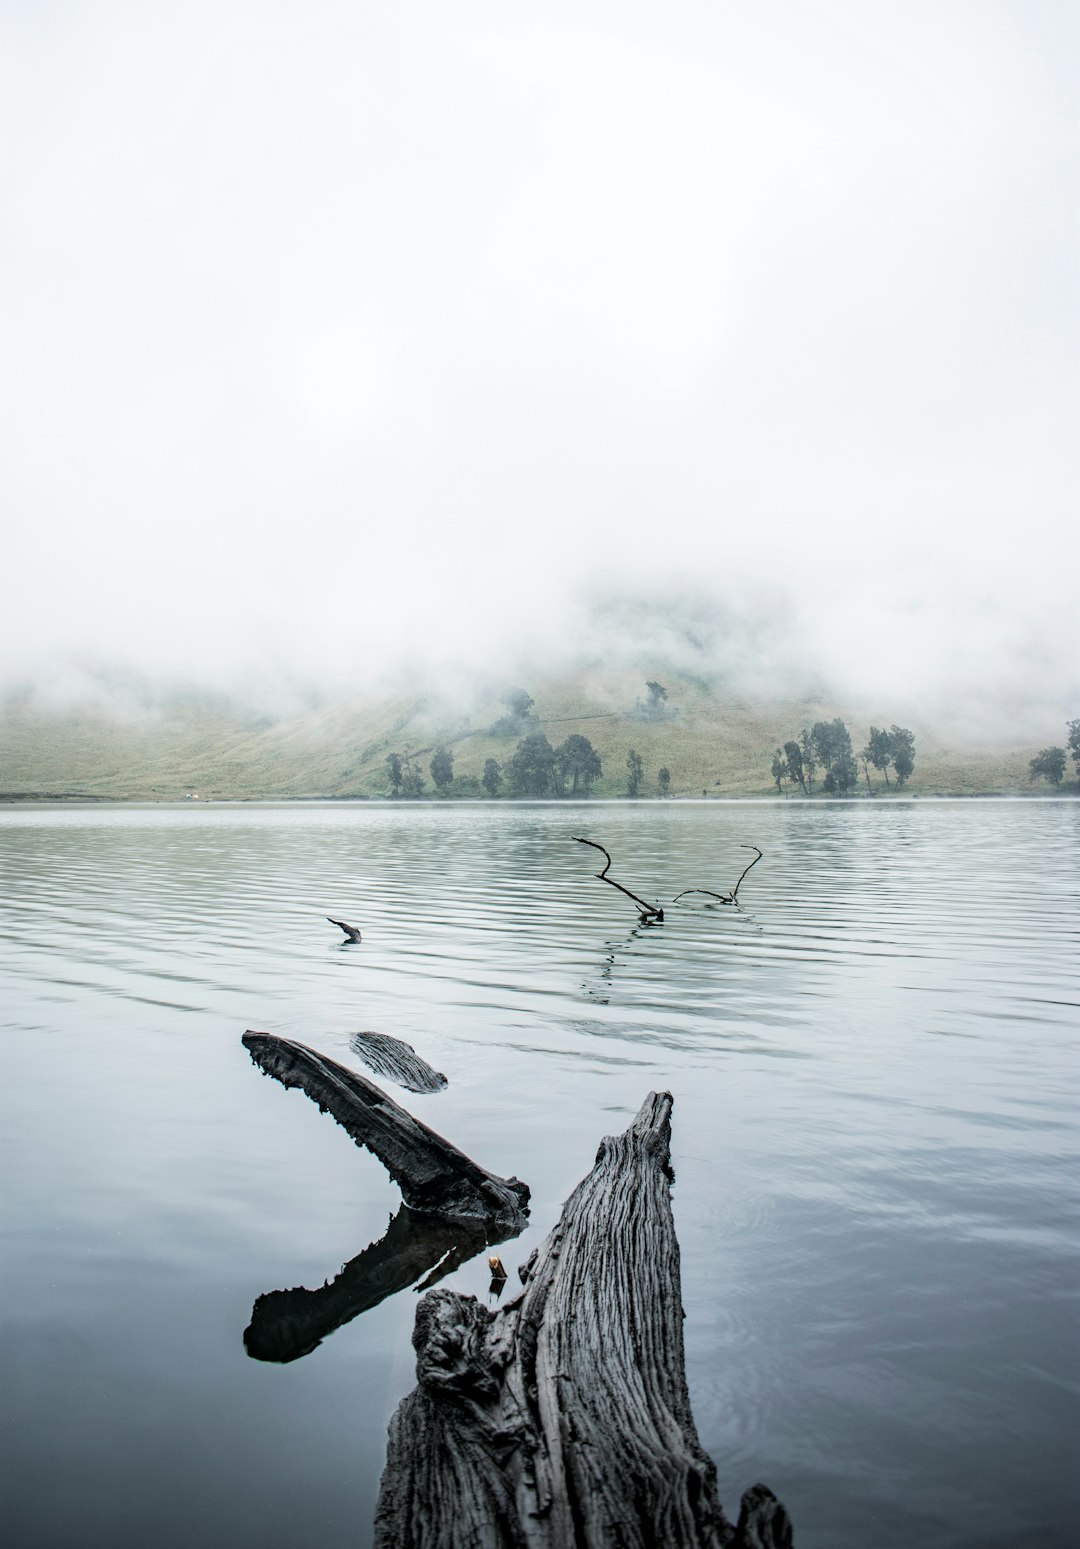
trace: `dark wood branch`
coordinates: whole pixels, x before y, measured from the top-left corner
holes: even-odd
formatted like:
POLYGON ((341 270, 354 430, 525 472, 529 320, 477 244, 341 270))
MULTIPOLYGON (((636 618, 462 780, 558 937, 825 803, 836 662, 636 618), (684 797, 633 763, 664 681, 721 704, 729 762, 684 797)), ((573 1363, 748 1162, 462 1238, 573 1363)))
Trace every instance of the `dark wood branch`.
POLYGON ((345 941, 342 945, 350 943, 360 943, 362 939, 361 933, 359 929, 346 922, 329 917, 326 917, 329 923, 334 924, 345 933, 345 941))
POLYGON ((415 1052, 411 1045, 389 1035, 366 1031, 352 1034, 349 1045, 374 1073, 396 1082, 408 1090, 421 1095, 444 1090, 448 1084, 446 1076, 435 1070, 415 1052))
POLYGON ((243 1342, 249 1355, 262 1361, 286 1363, 312 1352, 329 1334, 392 1295, 426 1276, 420 1289, 427 1289, 489 1246, 505 1240, 506 1232, 478 1222, 448 1221, 436 1216, 420 1214, 403 1205, 390 1222, 385 1235, 346 1264, 332 1282, 316 1289, 299 1288, 269 1292, 257 1297, 243 1342))
POLYGON ((751 845, 744 845, 739 847, 755 851, 755 858, 747 865, 734 887, 731 897, 733 903, 737 903, 737 895, 742 882, 748 873, 758 862, 762 857, 763 852, 758 847, 751 845))
POLYGON ((723 895, 703 889, 696 888, 684 890, 672 902, 678 902, 681 898, 693 894, 699 894, 717 899, 724 905, 737 905, 737 896, 740 885, 749 871, 762 857, 763 852, 754 845, 743 845, 742 848, 756 851, 755 858, 748 864, 740 876, 731 893, 723 895))
POLYGON ((510 1232, 522 1230, 527 1214, 528 1186, 515 1178, 505 1179, 486 1171, 462 1152, 412 1116, 371 1081, 303 1045, 269 1033, 247 1030, 242 1039, 254 1062, 284 1085, 301 1089, 344 1128, 356 1144, 371 1151, 381 1161, 400 1188, 404 1202, 415 1210, 448 1218, 496 1223, 510 1232))
POLYGON ((606 858, 606 863, 602 871, 595 876, 599 879, 614 887, 633 900, 640 907, 642 923, 662 923, 664 918, 663 908, 650 905, 622 885, 606 875, 612 863, 609 852, 597 842, 575 836, 571 836, 575 841, 598 849, 606 858))
POLYGON ((526 1286, 516 1300, 496 1312, 449 1290, 432 1291, 418 1306, 415 1334, 418 1386, 393 1416, 376 1517, 376 1549, 614 1549, 725 1549, 788 1549, 792 1540, 786 1511, 763 1485, 747 1492, 737 1527, 726 1517, 717 1498, 715 1466, 701 1447, 691 1412, 685 1375, 678 1247, 670 1204, 670 1095, 652 1093, 624 1135, 602 1141, 594 1168, 571 1195, 554 1230, 521 1272, 526 1286))

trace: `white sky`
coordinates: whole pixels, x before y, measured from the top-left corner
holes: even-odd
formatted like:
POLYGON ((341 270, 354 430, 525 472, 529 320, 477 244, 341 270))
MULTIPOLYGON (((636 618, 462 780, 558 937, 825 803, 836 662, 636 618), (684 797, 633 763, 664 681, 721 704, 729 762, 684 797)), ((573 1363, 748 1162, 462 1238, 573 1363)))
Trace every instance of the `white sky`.
POLYGON ((385 3, 0 0, 0 236, 4 350, 0 495, 6 515, 0 641, 7 680, 56 662, 124 662, 226 682, 251 669, 365 677, 398 659, 508 661, 520 645, 572 639, 595 587, 747 597, 775 587, 807 655, 856 689, 998 695, 1080 715, 1076 438, 1078 18, 1074 0, 705 0, 385 3))

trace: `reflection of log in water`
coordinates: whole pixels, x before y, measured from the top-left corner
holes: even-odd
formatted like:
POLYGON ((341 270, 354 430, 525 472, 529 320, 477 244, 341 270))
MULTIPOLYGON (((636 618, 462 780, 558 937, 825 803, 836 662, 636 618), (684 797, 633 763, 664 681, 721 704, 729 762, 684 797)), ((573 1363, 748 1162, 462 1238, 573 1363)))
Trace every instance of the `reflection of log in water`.
POLYGON ((248 1355, 263 1361, 288 1362, 307 1354, 336 1329, 427 1275, 419 1289, 427 1289, 488 1246, 504 1239, 506 1233, 487 1229, 480 1223, 449 1222, 436 1216, 419 1214, 403 1206, 392 1219, 385 1235, 345 1265, 332 1282, 314 1290, 303 1288, 268 1292, 256 1300, 244 1339, 248 1355))
POLYGON ((624 1135, 602 1141, 593 1170, 568 1199, 558 1224, 526 1268, 524 1293, 495 1313, 473 1299, 445 1290, 429 1293, 418 1306, 415 1335, 418 1385, 393 1416, 376 1518, 378 1549, 602 1549, 651 1549, 658 1544, 680 1549, 787 1549, 792 1540, 787 1512, 763 1485, 746 1492, 738 1525, 733 1527, 717 1500, 715 1466, 700 1446, 690 1407, 685 1375, 678 1247, 670 1205, 670 1095, 653 1093, 624 1135))
POLYGON ((298 1087, 341 1125, 358 1145, 368 1149, 381 1161, 400 1188, 405 1203, 413 1209, 451 1219, 475 1220, 500 1225, 508 1235, 524 1229, 530 1188, 515 1178, 504 1179, 485 1170, 462 1152, 412 1116, 371 1081, 303 1045, 273 1034, 248 1030, 242 1039, 254 1062, 287 1087, 298 1087))
POLYGON ((394 1081, 413 1093, 424 1094, 444 1090, 448 1084, 446 1076, 436 1071, 414 1051, 411 1045, 389 1035, 366 1031, 351 1035, 350 1046, 375 1074, 394 1081))

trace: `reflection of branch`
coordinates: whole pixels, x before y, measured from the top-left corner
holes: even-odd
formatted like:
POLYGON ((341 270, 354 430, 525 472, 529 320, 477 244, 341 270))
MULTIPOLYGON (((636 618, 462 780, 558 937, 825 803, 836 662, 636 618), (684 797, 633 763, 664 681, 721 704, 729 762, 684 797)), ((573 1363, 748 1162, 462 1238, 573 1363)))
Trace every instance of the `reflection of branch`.
POLYGON ((254 1062, 287 1087, 299 1087, 342 1126, 358 1146, 367 1148, 381 1161, 400 1188, 404 1202, 413 1209, 450 1218, 495 1223, 509 1231, 521 1231, 527 1214, 528 1186, 514 1178, 505 1179, 490 1173, 413 1117, 371 1081, 300 1044, 269 1033, 249 1031, 242 1038, 254 1062))
POLYGON ((597 842, 575 836, 571 836, 575 841, 598 849, 606 858, 606 864, 601 873, 596 874, 598 880, 604 881, 617 889, 637 903, 642 911, 640 916, 642 923, 663 922, 664 913, 662 908, 652 906, 606 875, 612 863, 610 855, 604 847, 597 842))
POLYGON ((585 981, 582 987, 586 993, 603 1004, 610 1004, 608 996, 601 992, 606 989, 610 992, 613 982, 613 975, 617 953, 628 948, 641 936, 643 926, 639 923, 632 928, 623 940, 614 943, 609 941, 605 945, 606 955, 603 966, 599 969, 599 978, 603 983, 597 987, 591 987, 589 981, 585 981))
POLYGON ((419 1214, 403 1205, 390 1223, 385 1235, 347 1263, 333 1281, 317 1289, 274 1290, 257 1298, 243 1339, 248 1355, 260 1360, 285 1363, 306 1355, 333 1331, 430 1272, 418 1289, 425 1290, 492 1243, 504 1240, 505 1232, 476 1223, 450 1222, 435 1216, 419 1214))
POLYGON ((625 1134, 602 1140, 593 1169, 571 1195, 556 1226, 522 1272, 525 1291, 497 1312, 444 1288, 420 1300, 414 1334, 418 1384, 392 1417, 375 1523, 376 1549, 441 1549, 449 1543, 527 1548, 677 1545, 681 1549, 792 1549, 791 1526, 785 1509, 763 1485, 745 1493, 737 1527, 725 1516, 716 1493, 716 1467, 700 1445, 687 1393, 678 1247, 670 1202, 670 1094, 651 1092, 625 1134))
POLYGON ((739 847, 756 851, 755 858, 748 864, 739 878, 731 894, 723 895, 703 889, 695 888, 685 890, 675 897, 674 902, 689 894, 700 894, 718 899, 724 905, 736 905, 738 891, 741 884, 748 872, 762 857, 763 852, 754 845, 744 845, 739 847))

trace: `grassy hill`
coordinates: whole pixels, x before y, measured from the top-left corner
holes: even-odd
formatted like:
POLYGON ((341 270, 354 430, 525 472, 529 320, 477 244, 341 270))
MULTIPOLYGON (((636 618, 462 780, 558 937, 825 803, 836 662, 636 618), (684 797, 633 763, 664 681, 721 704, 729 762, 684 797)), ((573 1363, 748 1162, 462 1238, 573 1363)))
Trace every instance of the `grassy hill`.
MULTIPOLYGON (((255 715, 217 696, 173 695, 123 709, 50 708, 25 695, 0 709, 0 799, 73 797, 108 799, 230 799, 388 796, 386 761, 389 752, 409 753, 424 771, 426 797, 436 794, 427 766, 436 747, 447 746, 454 756, 454 795, 484 795, 478 786, 487 757, 505 763, 517 745, 518 735, 493 736, 490 727, 507 712, 493 693, 463 708, 429 696, 372 695, 279 718, 255 715)), ((644 760, 643 795, 658 794, 657 771, 663 764, 671 770, 671 795, 747 796, 776 794, 769 772, 774 748, 808 724, 839 715, 847 722, 857 752, 868 736, 869 716, 860 707, 818 699, 784 702, 744 698, 723 684, 678 673, 660 673, 669 691, 662 718, 651 718, 640 702, 648 697, 640 672, 597 670, 529 684, 540 728, 555 746, 574 731, 587 736, 602 756, 604 776, 592 787, 596 797, 626 794, 626 753, 633 746, 644 760)), ((953 741, 909 719, 916 736, 916 769, 906 789, 910 794, 1030 792, 1027 766, 1037 747, 953 741)), ((870 713, 878 725, 895 718, 886 706, 870 713)))

